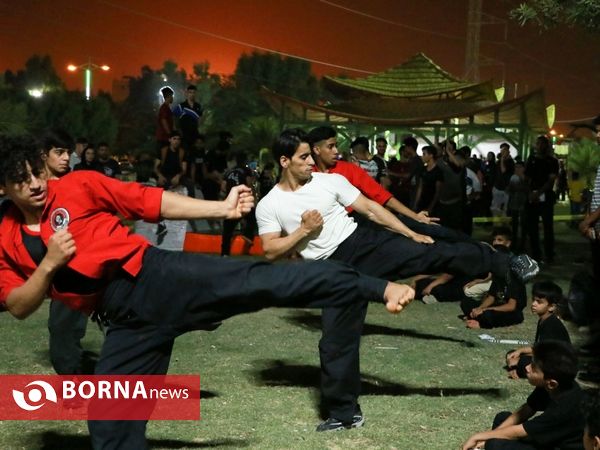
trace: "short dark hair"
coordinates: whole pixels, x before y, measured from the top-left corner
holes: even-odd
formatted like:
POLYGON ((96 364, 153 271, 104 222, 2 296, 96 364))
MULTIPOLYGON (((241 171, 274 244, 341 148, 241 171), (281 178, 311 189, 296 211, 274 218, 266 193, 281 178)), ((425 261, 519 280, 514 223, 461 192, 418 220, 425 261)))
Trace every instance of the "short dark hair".
POLYGON ((414 137, 410 136, 409 136, 405 138, 404 137, 403 143, 404 145, 412 148, 415 150, 417 150, 418 146, 418 142, 414 137))
POLYGON ((44 165, 41 157, 40 144, 30 137, 12 137, 0 135, 0 184, 5 185, 9 183, 20 183, 29 180, 30 176, 27 169, 27 162, 31 168, 32 172, 36 175, 42 172, 44 165))
POLYGON ((198 88, 194 85, 191 84, 187 86, 186 90, 191 90, 196 91, 197 89, 198 88))
POLYGON ((543 372, 545 380, 553 380, 557 381, 560 389, 564 389, 570 387, 576 378, 578 370, 578 361, 576 353, 573 347, 564 341, 544 340, 533 345, 533 363, 543 372))
POLYGON ((508 143, 504 142, 501 144, 500 145, 501 150, 503 148, 509 148, 510 150, 510 145, 508 143))
POLYGON ((436 147, 434 146, 427 145, 422 148, 422 152, 426 152, 432 156, 432 157, 437 158, 438 154, 438 151, 436 147))
POLYGON ((73 146, 73 141, 70 135, 66 131, 62 130, 46 130, 42 136, 41 141, 41 149, 44 154, 48 154, 48 153, 52 148, 71 149, 73 146))
POLYGON ((299 128, 292 129, 285 129, 275 140, 272 147, 273 158, 280 164, 280 158, 283 156, 290 158, 294 155, 298 147, 302 143, 309 143, 306 132, 299 128))
POLYGON ((561 288, 555 283, 551 281, 539 281, 534 283, 532 287, 532 296, 534 297, 543 298, 547 300, 549 304, 559 304, 563 299, 563 292, 561 288))
MULTIPOLYGON (((177 137, 181 137, 182 136, 180 132, 176 130, 174 130, 169 134, 169 138, 177 137)), ((100 143, 99 146, 101 145, 100 143)))
POLYGON ((492 238, 494 238, 497 236, 502 236, 510 240, 512 240, 512 232, 510 228, 505 226, 498 226, 500 227, 495 227, 492 231, 492 238))
POLYGON ((590 392, 587 395, 582 405, 584 420, 588 435, 592 437, 600 437, 600 391, 590 392))
POLYGON ((98 147, 109 147, 109 145, 106 141, 102 141, 98 143, 98 147))
POLYGON ((88 139, 84 137, 78 137, 75 142, 77 144, 88 144, 88 139))
POLYGON ((375 141, 376 143, 380 142, 384 142, 387 146, 388 142, 386 138, 385 140, 385 138, 380 136, 381 137, 377 137, 375 141))
POLYGON ((352 150, 353 149, 358 146, 364 147, 363 148, 367 151, 368 151, 370 147, 369 139, 363 136, 358 136, 351 144, 350 146, 352 150))
POLYGON ((173 96, 174 92, 170 87, 165 87, 160 90, 162 91, 160 91, 163 96, 164 97, 173 96))
POLYGON ((309 133, 305 135, 308 143, 312 147, 319 142, 332 138, 336 137, 337 133, 335 129, 331 127, 327 126, 322 126, 311 129, 309 133))

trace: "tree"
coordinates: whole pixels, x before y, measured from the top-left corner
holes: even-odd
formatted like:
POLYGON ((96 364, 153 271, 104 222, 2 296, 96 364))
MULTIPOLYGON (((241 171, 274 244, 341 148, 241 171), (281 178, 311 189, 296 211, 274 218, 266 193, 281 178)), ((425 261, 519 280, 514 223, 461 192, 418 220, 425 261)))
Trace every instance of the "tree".
POLYGON ((522 3, 510 13, 511 17, 517 20, 523 25, 532 22, 544 28, 551 28, 561 24, 565 24, 569 26, 580 26, 589 31, 596 32, 600 31, 600 0, 529 0, 522 3))
POLYGON ((600 164, 600 152, 598 152, 598 145, 593 141, 589 139, 583 139, 575 143, 570 148, 568 161, 570 170, 577 171, 588 187, 593 188, 594 179, 596 175, 596 171, 600 164))

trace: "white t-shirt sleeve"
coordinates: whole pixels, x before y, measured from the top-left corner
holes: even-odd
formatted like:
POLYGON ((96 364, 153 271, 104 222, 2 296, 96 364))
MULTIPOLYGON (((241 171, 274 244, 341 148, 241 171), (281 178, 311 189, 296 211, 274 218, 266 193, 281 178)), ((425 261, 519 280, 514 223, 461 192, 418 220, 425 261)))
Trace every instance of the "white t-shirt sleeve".
POLYGON ((273 203, 273 197, 267 196, 259 202, 256 208, 256 217, 258 228, 258 234, 263 235, 269 233, 281 232, 282 230, 281 224, 278 222, 277 217, 273 203))
POLYGON ((323 177, 326 181, 331 186, 333 190, 336 194, 338 201, 345 207, 349 206, 356 201, 360 194, 360 191, 349 182, 346 178, 341 175, 337 174, 329 174, 325 177, 323 177))

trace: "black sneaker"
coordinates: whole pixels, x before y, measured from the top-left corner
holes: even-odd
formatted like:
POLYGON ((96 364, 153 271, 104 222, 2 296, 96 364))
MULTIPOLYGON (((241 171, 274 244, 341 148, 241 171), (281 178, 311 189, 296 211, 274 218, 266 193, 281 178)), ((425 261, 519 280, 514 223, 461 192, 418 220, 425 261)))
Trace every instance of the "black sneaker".
POLYGON ((509 262, 510 269, 514 275, 524 283, 526 283, 535 277, 539 272, 539 266, 537 262, 525 254, 521 254, 523 255, 512 256, 509 262))
POLYGON ((350 423, 346 422, 346 423, 334 418, 329 418, 317 426, 316 430, 317 432, 340 431, 346 429, 357 428, 363 426, 365 419, 361 412, 357 412, 353 417, 350 423))

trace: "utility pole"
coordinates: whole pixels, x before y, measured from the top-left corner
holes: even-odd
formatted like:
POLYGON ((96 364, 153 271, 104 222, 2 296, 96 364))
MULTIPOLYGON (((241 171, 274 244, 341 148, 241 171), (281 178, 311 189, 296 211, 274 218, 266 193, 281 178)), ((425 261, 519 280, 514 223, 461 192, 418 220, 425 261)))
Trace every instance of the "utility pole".
POLYGON ((469 0, 468 15, 465 60, 465 65, 464 78, 469 81, 478 82, 480 79, 479 66, 480 68, 480 33, 482 21, 482 0, 469 0))

